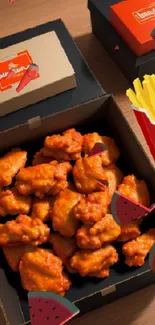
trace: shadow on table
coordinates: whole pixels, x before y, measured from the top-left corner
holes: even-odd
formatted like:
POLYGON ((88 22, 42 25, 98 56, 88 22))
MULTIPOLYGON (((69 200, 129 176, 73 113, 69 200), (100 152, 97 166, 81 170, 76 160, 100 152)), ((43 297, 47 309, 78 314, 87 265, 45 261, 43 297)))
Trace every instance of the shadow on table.
POLYGON ((110 304, 104 306, 79 318, 76 318, 69 323, 71 325, 87 325, 85 324, 94 325, 94 324, 101 325, 124 325, 153 324, 152 322, 155 316, 155 312, 154 307, 150 306, 152 301, 153 304, 153 299, 155 296, 155 284, 149 287, 130 295, 120 299, 110 304))
POLYGON ((120 95, 126 91, 129 87, 129 83, 128 82, 114 62, 103 48, 96 38, 93 34, 87 34, 82 36, 75 38, 75 41, 85 59, 98 80, 107 93, 111 93, 115 95, 120 95))

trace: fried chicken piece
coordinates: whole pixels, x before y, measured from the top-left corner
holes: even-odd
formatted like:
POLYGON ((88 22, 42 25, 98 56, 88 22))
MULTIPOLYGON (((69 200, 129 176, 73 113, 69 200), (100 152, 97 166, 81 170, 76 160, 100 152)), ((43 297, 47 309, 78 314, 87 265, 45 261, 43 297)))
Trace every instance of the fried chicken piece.
POLYGON ((62 160, 66 161, 75 160, 79 159, 81 156, 82 147, 83 143, 83 137, 78 131, 77 133, 75 129, 70 129, 64 132, 63 131, 63 135, 58 135, 47 136, 45 139, 44 144, 45 148, 43 148, 41 152, 42 152, 43 156, 51 157, 57 160, 62 160))
POLYGON ((33 166, 42 164, 46 164, 50 163, 53 159, 50 157, 43 156, 43 154, 41 152, 41 150, 35 154, 33 159, 32 164, 33 166))
POLYGON ((94 132, 95 133, 90 133, 85 135, 84 137, 83 144, 84 151, 86 155, 88 155, 96 143, 100 143, 104 144, 107 148, 108 149, 101 154, 101 155, 103 166, 109 166, 110 164, 114 164, 118 159, 120 155, 120 151, 116 145, 114 139, 111 138, 106 136, 100 136, 98 133, 94 132))
MULTIPOLYGON (((137 180, 137 179, 134 175, 130 175, 123 178, 122 184, 118 185, 118 192, 128 197, 132 200, 147 207, 151 206, 150 205, 150 197, 148 189, 146 183, 142 180, 137 180)), ((138 220, 134 220, 129 223, 121 226, 121 233, 117 240, 123 242, 131 240, 139 236, 141 232, 139 226, 141 222, 141 219, 138 220)))
POLYGON ((78 160, 76 162, 72 170, 74 179, 75 185, 78 191, 87 194, 96 191, 103 191, 104 187, 99 185, 94 179, 94 178, 98 179, 102 179, 103 171, 102 165, 102 161, 100 156, 94 156, 92 157, 85 157, 78 160))
POLYGON ((31 206, 32 200, 30 196, 25 197, 20 194, 15 187, 11 189, 8 189, 1 192, 0 193, 0 216, 4 217, 8 215, 12 215, 25 214, 29 213, 31 206))
POLYGON ((125 242, 133 239, 137 237, 141 234, 140 227, 139 227, 141 222, 140 219, 139 220, 135 220, 130 222, 130 223, 122 225, 121 226, 121 232, 118 238, 117 237, 117 241, 121 242, 125 242))
POLYGON ((93 272, 89 273, 89 277, 104 278, 108 277, 110 274, 110 268, 104 269, 103 267, 103 269, 97 272, 93 272))
POLYGON ((45 197, 41 199, 37 198, 34 198, 32 207, 31 218, 38 218, 42 220, 44 222, 51 220, 50 211, 55 199, 55 197, 49 196, 45 196, 45 197))
POLYGON ((145 259, 152 247, 155 242, 155 229, 150 229, 148 232, 136 238, 136 239, 124 244, 122 249, 124 254, 126 258, 125 263, 129 266, 141 266, 145 263, 145 259))
POLYGON ((43 224, 43 222, 39 219, 33 219, 28 216, 24 215, 19 215, 16 219, 16 220, 9 221, 4 224, 0 224, 0 245, 2 246, 10 244, 19 243, 17 244, 24 243, 30 243, 35 246, 37 246, 47 241, 49 236, 50 230, 47 225, 43 224))
POLYGON ((138 180, 134 175, 125 176, 121 184, 119 185, 118 186, 118 192, 126 196, 132 200, 147 207, 151 206, 150 205, 150 195, 146 184, 145 181, 142 180, 138 180))
POLYGON ((53 292, 62 296, 64 296, 66 291, 70 288, 71 283, 67 276, 63 271, 62 262, 59 257, 55 256, 51 250, 38 248, 33 252, 29 252, 24 254, 20 262, 19 266, 22 285, 25 290, 30 291, 42 291, 53 292))
POLYGON ((8 263, 11 269, 15 272, 19 272, 19 264, 22 257, 26 252, 31 252, 35 250, 36 248, 36 247, 30 244, 15 244, 13 245, 3 246, 3 252, 8 263))
POLYGON ((101 248, 104 243, 110 243, 117 239, 121 231, 121 230, 120 226, 116 223, 111 214, 108 214, 92 226, 88 225, 84 225, 79 229, 78 230, 76 236, 78 246, 82 249, 96 249, 101 248))
POLYGON ((80 192, 88 194, 94 192, 100 191, 104 191, 105 188, 95 181, 95 179, 99 180, 102 179, 108 181, 109 185, 108 187, 109 189, 109 196, 111 200, 111 198, 119 183, 120 184, 121 183, 123 176, 120 170, 114 165, 110 165, 109 167, 103 168, 102 165, 102 161, 100 156, 94 156, 90 157, 85 157, 78 160, 76 162, 73 168, 73 175, 76 187, 78 190, 80 192))
POLYGON ((76 269, 78 273, 82 276, 93 276, 102 277, 107 276, 109 275, 107 271, 108 268, 118 261, 118 255, 116 249, 111 245, 107 244, 102 248, 93 251, 89 250, 83 250, 77 251, 70 261, 71 265, 71 267, 76 269))
POLYGON ((11 185, 13 179, 20 169, 24 167, 26 163, 27 159, 27 152, 25 151, 23 151, 19 148, 15 148, 13 149, 2 157, 0 159, 0 187, 6 187, 10 185, 11 185))
POLYGON ((109 184, 108 188, 109 190, 109 196, 111 202, 111 199, 118 186, 121 182, 123 178, 123 175, 119 168, 115 165, 111 164, 111 165, 105 168, 104 169, 104 174, 103 179, 107 180, 109 184))
POLYGON ((16 177, 16 184, 15 184, 18 190, 21 194, 26 196, 27 195, 34 193, 36 197, 43 198, 45 194, 50 194, 55 195, 59 193, 61 191, 68 187, 67 177, 68 173, 72 170, 72 167, 69 162, 59 163, 56 161, 52 161, 51 163, 47 164, 43 164, 25 168, 22 168, 16 177))
POLYGON ((49 238, 49 242, 53 245, 53 249, 55 253, 61 260, 66 267, 69 272, 74 273, 74 270, 71 269, 70 263, 69 259, 73 256, 77 249, 76 240, 75 238, 68 238, 64 237, 58 233, 52 233, 49 238))
POLYGON ((77 192, 71 189, 67 189, 63 191, 62 191, 56 199, 53 205, 52 212, 51 211, 52 216, 53 226, 54 231, 58 231, 59 232, 64 236, 68 237, 72 237, 76 232, 79 226, 79 221, 75 218, 73 209, 79 201, 81 197, 80 193, 77 192))
POLYGON ((80 220, 84 223, 91 224, 100 220, 105 216, 108 210, 109 202, 109 192, 106 188, 104 192, 97 192, 89 194, 88 195, 87 197, 83 195, 83 196, 78 204, 75 206, 74 211, 74 215, 76 219, 80 220))

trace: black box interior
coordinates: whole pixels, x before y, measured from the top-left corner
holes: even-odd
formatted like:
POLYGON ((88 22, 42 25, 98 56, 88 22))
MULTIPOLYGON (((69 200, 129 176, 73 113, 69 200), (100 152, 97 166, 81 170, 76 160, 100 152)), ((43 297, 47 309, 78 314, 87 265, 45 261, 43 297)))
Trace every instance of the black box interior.
MULTIPOLYGON (((151 195, 155 190, 154 169, 144 152, 140 144, 136 138, 127 122, 123 116, 119 108, 112 97, 107 95, 76 107, 73 107, 65 111, 43 119, 41 126, 33 130, 33 138, 31 134, 25 133, 25 140, 20 141, 19 138, 18 128, 13 130, 14 145, 21 144, 21 148, 29 149, 29 163, 33 155, 42 145, 44 135, 62 131, 68 128, 74 127, 83 133, 98 131, 101 135, 107 135, 115 138, 117 144, 121 150, 121 156, 116 165, 121 168, 125 175, 133 173, 138 177, 145 180, 147 182, 151 195)), ((120 261, 111 268, 110 277, 103 280, 75 275, 69 275, 73 283, 65 298, 67 298, 78 306, 82 314, 99 307, 114 300, 144 287, 155 282, 155 278, 148 264, 148 260, 141 268, 130 268, 125 265, 123 256, 121 252, 122 243, 114 243, 117 249, 120 257, 120 261)), ((8 319, 11 325, 20 325, 22 322, 13 322, 14 316, 14 310, 11 310, 10 304, 14 296, 19 296, 15 306, 19 308, 20 316, 22 310, 23 318, 23 324, 29 321, 29 313, 27 301, 27 292, 22 289, 20 283, 20 275, 12 272, 9 268, 1 251, 0 266, 0 273, 3 277, 3 285, 0 289, 0 295, 4 304, 8 319)), ((155 226, 154 218, 150 217, 146 218, 143 223, 142 230, 145 231, 150 228, 155 226)), ((5 140, 9 142, 11 129, 7 134, 5 140)))

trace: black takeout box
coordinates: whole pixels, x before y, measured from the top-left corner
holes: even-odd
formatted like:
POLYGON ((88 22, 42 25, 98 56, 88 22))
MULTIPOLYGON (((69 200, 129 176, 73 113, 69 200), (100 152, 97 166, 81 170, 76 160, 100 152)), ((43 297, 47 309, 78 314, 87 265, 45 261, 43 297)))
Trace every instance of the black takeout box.
MULTIPOLYGON (((3 138, 5 145, 5 150, 11 146, 21 145, 21 148, 27 149, 30 154, 29 158, 42 144, 45 135, 61 131, 71 127, 77 127, 75 128, 83 133, 96 131, 103 135, 108 135, 114 137, 121 150, 122 155, 117 164, 123 171, 125 175, 133 173, 138 177, 145 180, 147 182, 151 194, 155 193, 155 171, 131 129, 114 100, 111 96, 105 95, 67 110, 43 118, 38 128, 30 130, 28 123, 20 125, 12 130, 5 132, 3 138), (21 143, 20 134, 23 134, 22 139, 23 143, 21 143)), ((121 250, 122 245, 118 243, 114 245, 118 251, 120 258, 119 262, 111 268, 110 275, 107 279, 99 279, 84 277, 83 278, 78 275, 69 275, 72 282, 72 286, 65 296, 71 301, 75 303, 79 308, 82 314, 99 307, 114 300, 151 284, 155 282, 155 276, 148 265, 148 261, 140 268, 130 268, 125 266, 121 250)), ((26 324, 29 320, 29 313, 27 301, 27 292, 22 289, 20 283, 20 275, 12 272, 9 268, 1 251, 0 262, 0 278, 1 282, 0 291, 0 295, 5 317, 10 325, 15 325, 26 324)), ((144 220, 143 231, 155 226, 154 218, 150 216, 144 220)), ((3 325, 2 320, 0 324, 3 325)))
MULTIPOLYGON (((19 146, 28 150, 30 161, 35 152, 42 147, 44 137, 48 134, 59 132, 71 127, 74 127, 83 133, 92 132, 96 131, 103 135, 108 135, 114 137, 121 150, 122 155, 117 164, 123 171, 125 175, 133 173, 138 177, 145 180, 149 187, 152 197, 155 192, 155 171, 149 160, 143 150, 112 96, 106 95, 91 73, 88 67, 82 58, 73 41, 61 21, 49 23, 4 39, 0 41, 0 46, 5 47, 27 38, 49 30, 53 28, 57 33, 76 73, 78 88, 59 95, 11 114, 0 119, 0 153, 1 155, 12 147, 19 146)), ((143 267, 139 268, 129 268, 124 264, 121 249, 121 244, 115 244, 120 256, 120 261, 111 268, 110 277, 105 280, 85 277, 85 279, 77 275, 70 275, 73 284, 71 288, 67 293, 66 297, 78 306, 82 314, 94 309, 155 282, 155 277, 150 269, 147 260, 143 267)), ((27 301, 27 293, 21 287, 19 274, 13 273, 9 268, 0 249, 0 325, 18 325, 29 324, 29 313, 27 301)), ((144 221, 144 231, 154 225, 154 220, 151 216, 144 221)))
POLYGON ((117 32, 110 22, 110 6, 120 2, 120 0, 88 0, 88 7, 90 11, 92 27, 92 29, 97 38, 101 43, 105 49, 130 81, 133 82, 134 79, 138 77, 142 79, 145 74, 151 74, 155 73, 155 52, 154 50, 146 54, 140 56, 136 56, 136 54, 130 49, 125 41, 121 37, 117 32), (120 48, 116 51, 115 49, 116 44, 120 48))

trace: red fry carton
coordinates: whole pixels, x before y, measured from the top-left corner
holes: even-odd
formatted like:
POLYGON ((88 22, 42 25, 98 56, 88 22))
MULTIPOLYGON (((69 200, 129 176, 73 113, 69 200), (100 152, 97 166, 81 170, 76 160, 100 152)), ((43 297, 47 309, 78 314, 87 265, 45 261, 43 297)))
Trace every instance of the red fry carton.
POLYGON ((150 118, 145 110, 146 109, 138 108, 137 108, 132 105, 133 110, 137 120, 140 126, 147 143, 150 149, 152 155, 155 160, 155 124, 154 122, 150 120, 150 118))

